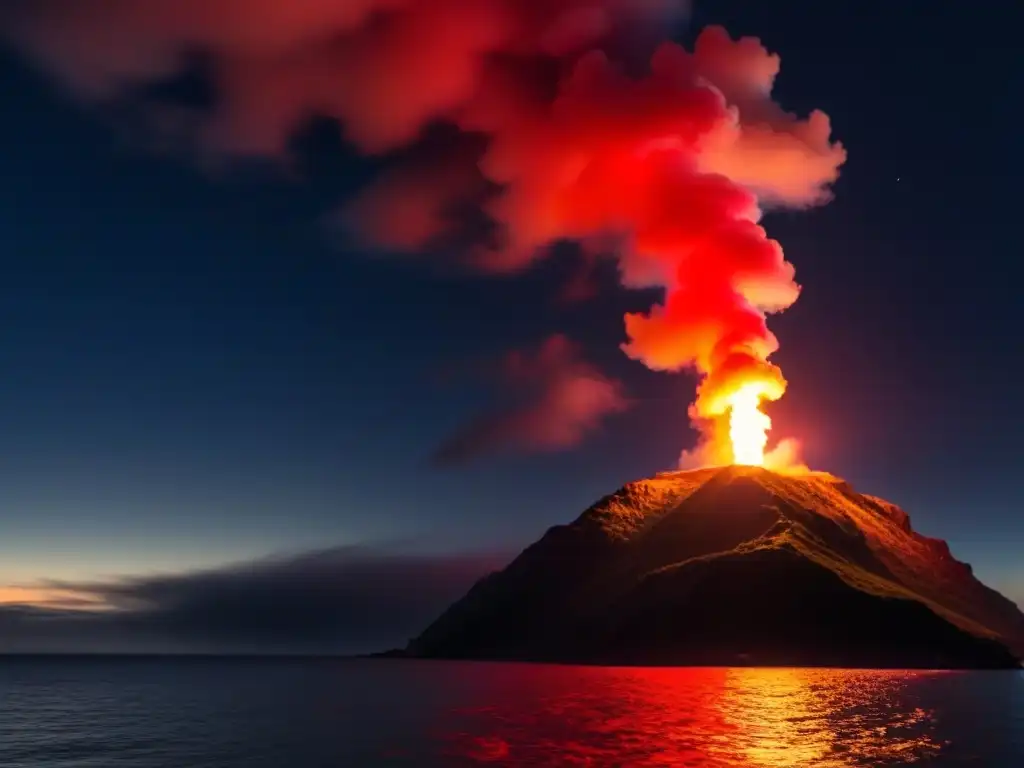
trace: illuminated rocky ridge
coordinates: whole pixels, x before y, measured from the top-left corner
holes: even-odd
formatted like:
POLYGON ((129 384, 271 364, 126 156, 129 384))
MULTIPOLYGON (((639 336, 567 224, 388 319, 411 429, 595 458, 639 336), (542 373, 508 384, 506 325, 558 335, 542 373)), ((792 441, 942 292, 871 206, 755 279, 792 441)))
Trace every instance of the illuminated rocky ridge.
POLYGON ((846 482, 825 473, 786 475, 748 466, 666 473, 628 485, 598 502, 569 525, 554 527, 503 570, 485 577, 409 645, 407 655, 428 657, 643 664, 728 664, 957 668, 1014 666, 1024 653, 1024 617, 1015 604, 975 579, 969 566, 953 558, 945 542, 915 534, 904 511, 881 499, 856 493, 846 482))

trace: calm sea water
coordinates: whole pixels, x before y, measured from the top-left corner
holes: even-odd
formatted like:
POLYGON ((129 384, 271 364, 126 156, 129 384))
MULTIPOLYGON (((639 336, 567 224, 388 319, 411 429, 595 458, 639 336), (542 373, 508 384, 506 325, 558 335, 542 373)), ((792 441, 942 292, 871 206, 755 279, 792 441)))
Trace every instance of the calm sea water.
POLYGON ((0 767, 9 768, 354 768, 362 766, 844 766, 1024 766, 1024 675, 1014 672, 942 673, 759 669, 638 669, 429 662, 268 659, 30 659, 0 658, 0 767))

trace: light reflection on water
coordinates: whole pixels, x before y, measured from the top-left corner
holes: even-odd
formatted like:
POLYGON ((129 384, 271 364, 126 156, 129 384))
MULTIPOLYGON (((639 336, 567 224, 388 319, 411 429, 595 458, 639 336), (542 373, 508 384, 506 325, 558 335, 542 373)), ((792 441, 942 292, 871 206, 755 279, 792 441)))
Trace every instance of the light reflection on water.
POLYGON ((942 673, 759 669, 647 669, 568 667, 520 664, 312 659, 150 658, 0 658, 0 766, 24 768, 377 768, 526 768, 534 766, 745 768, 771 768, 917 765, 929 768, 1024 767, 1024 676, 1019 672, 942 673))
POLYGON ((934 736, 934 714, 918 707, 902 708, 897 703, 897 696, 913 673, 863 672, 840 670, 729 670, 724 681, 724 695, 717 705, 727 722, 735 728, 735 736, 725 748, 710 750, 711 754, 742 765, 745 761, 752 765, 785 767, 806 765, 837 766, 856 764, 878 765, 893 760, 921 759, 937 755, 942 745, 934 736))
MULTIPOLYGON (((500 704, 463 712, 464 728, 454 739, 453 753, 467 762, 507 765, 750 766, 770 768, 899 765, 917 762, 926 765, 939 756, 946 744, 938 733, 934 712, 917 704, 911 688, 923 678, 944 673, 798 669, 576 669, 549 667, 543 687, 559 691, 556 695, 531 696, 530 685, 510 685, 508 699, 500 704)), ((500 677, 514 672, 512 667, 487 672, 500 677)))

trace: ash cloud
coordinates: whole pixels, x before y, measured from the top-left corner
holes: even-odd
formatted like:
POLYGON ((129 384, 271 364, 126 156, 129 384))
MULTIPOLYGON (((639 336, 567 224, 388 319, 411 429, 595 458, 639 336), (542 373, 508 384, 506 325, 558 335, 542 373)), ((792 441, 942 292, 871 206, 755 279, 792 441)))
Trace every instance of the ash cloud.
POLYGON ((341 547, 286 557, 267 558, 209 570, 167 575, 143 576, 96 582, 53 582, 37 585, 40 590, 60 593, 69 601, 57 606, 52 603, 0 605, 0 652, 67 652, 334 653, 363 652, 404 645, 481 577, 503 566, 509 557, 480 554, 425 555, 395 553, 360 547, 341 547))
POLYGON ((434 454, 434 462, 442 466, 460 463, 505 448, 540 451, 554 451, 574 446, 599 427, 604 417, 624 411, 629 405, 621 384, 605 375, 581 358, 578 347, 564 335, 552 335, 535 350, 520 350, 507 354, 498 371, 509 399, 516 402, 479 415, 444 442, 434 454))
MULTIPOLYGON (((22 0, 0 11, 0 34, 85 104, 105 104, 129 98, 138 88, 179 75, 190 52, 203 52, 216 98, 192 123, 203 155, 285 158, 295 135, 314 117, 335 118, 348 141, 364 155, 397 160, 336 216, 353 235, 383 249, 435 253, 439 242, 460 242, 458 212, 473 206, 493 226, 475 242, 463 243, 467 262, 485 273, 505 274, 529 268, 563 240, 577 241, 588 252, 615 252, 623 286, 662 288, 665 298, 647 312, 626 315, 624 352, 656 371, 697 370, 703 381, 690 415, 712 443, 731 394, 742 384, 756 382, 764 399, 779 399, 787 388, 784 376, 769 359, 779 345, 765 318, 790 306, 800 294, 792 266, 758 222, 767 206, 802 208, 825 203, 847 155, 821 110, 803 117, 787 112, 771 95, 782 61, 755 38, 734 39, 720 26, 701 31, 691 51, 672 41, 656 45, 645 68, 627 70, 616 61, 625 39, 645 39, 684 4, 667 0, 22 0), (478 148, 425 159, 417 150, 429 128, 441 123, 478 148)), ((554 398, 540 410, 485 417, 441 454, 456 456, 497 441, 542 448, 570 440, 537 426, 518 432, 514 425, 557 405, 554 398)), ((569 413, 561 423, 588 425, 588 419, 569 413)), ((582 399, 572 394, 558 401, 570 407, 582 399)))

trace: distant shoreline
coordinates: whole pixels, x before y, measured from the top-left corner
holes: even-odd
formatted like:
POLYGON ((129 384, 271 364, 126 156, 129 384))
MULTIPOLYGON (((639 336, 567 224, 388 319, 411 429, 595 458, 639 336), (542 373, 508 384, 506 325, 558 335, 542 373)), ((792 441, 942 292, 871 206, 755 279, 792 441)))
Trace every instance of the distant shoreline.
POLYGON ((746 663, 719 664, 697 663, 690 664, 626 663, 620 661, 605 663, 586 661, 558 660, 429 658, 412 655, 397 649, 389 651, 359 654, 248 653, 244 654, 219 653, 128 653, 88 652, 70 653, 56 652, 0 653, 0 663, 19 661, 220 661, 234 662, 255 661, 373 661, 396 660, 413 662, 475 664, 507 664, 566 667, 660 669, 823 669, 870 671, 891 671, 948 672, 1019 671, 1024 669, 1024 664, 1013 667, 952 667, 944 668, 905 666, 887 666, 865 667, 812 664, 768 664, 746 663))

